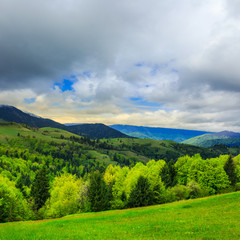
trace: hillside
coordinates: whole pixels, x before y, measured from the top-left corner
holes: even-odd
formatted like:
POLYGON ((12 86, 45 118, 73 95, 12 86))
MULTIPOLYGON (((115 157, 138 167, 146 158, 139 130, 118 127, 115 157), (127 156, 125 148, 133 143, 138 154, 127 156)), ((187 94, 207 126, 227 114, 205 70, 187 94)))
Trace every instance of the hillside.
POLYGON ((45 127, 50 127, 62 129, 66 130, 67 128, 65 125, 61 124, 50 119, 41 118, 29 113, 26 113, 12 106, 5 105, 1 105, 0 108, 0 119, 1 119, 8 122, 13 122, 25 124, 31 127, 36 127, 40 128, 45 127))
POLYGON ((166 140, 172 140, 176 142, 183 142, 183 141, 196 136, 202 135, 207 133, 208 132, 191 130, 175 129, 168 128, 148 127, 141 126, 125 125, 112 125, 109 127, 111 127, 123 133, 133 137, 141 138, 145 139, 166 140))
MULTIPOLYGON (((42 129, 31 128, 25 125, 13 123, 0 123, 0 142, 6 142, 6 139, 12 139, 12 145, 16 145, 23 149, 29 146, 37 153, 34 144, 38 145, 39 141, 43 141, 42 145, 46 144, 45 149, 47 145, 49 145, 55 148, 52 154, 63 154, 61 144, 69 145, 73 143, 75 144, 76 151, 81 152, 81 158, 88 159, 84 161, 85 168, 89 168, 93 165, 100 164, 106 165, 112 163, 124 165, 142 161, 146 162, 152 159, 164 159, 168 161, 172 160, 176 161, 181 156, 187 155, 192 156, 198 153, 204 158, 218 157, 221 154, 231 154, 235 156, 240 153, 240 148, 215 147, 208 149, 186 144, 182 144, 171 141, 160 141, 149 139, 119 138, 113 139, 91 140, 66 131, 65 130, 50 128, 40 128, 42 129)), ((70 160, 74 151, 68 156, 70 160)), ((7 144, 11 144, 9 140, 7 144)))
POLYGON ((19 239, 32 239, 32 235, 36 239, 50 239, 54 240, 67 239, 144 239, 170 239, 174 240, 189 239, 239 239, 240 233, 239 223, 240 207, 240 192, 192 200, 188 200, 166 204, 140 208, 92 213, 87 213, 65 217, 61 219, 27 222, 0 224, 0 240, 19 239))
POLYGON ((76 134, 89 137, 93 139, 112 138, 129 138, 129 136, 103 124, 97 123, 95 124, 81 124, 68 126, 68 131, 72 132, 76 134))
POLYGON ((36 128, 49 127, 56 128, 64 130, 69 131, 76 134, 81 136, 85 136, 93 139, 100 138, 98 139, 105 138, 129 138, 129 136, 111 128, 103 124, 85 124, 70 126, 66 126, 63 124, 61 124, 50 119, 48 119, 42 118, 37 116, 32 113, 26 113, 12 106, 4 105, 0 105, 0 122, 2 121, 20 123, 25 124, 31 127, 38 127, 36 128))
POLYGON ((203 147, 211 147, 215 145, 225 145, 229 147, 233 147, 240 146, 240 133, 238 133, 227 131, 223 131, 221 132, 209 134, 206 134, 189 139, 183 142, 183 143, 203 147))

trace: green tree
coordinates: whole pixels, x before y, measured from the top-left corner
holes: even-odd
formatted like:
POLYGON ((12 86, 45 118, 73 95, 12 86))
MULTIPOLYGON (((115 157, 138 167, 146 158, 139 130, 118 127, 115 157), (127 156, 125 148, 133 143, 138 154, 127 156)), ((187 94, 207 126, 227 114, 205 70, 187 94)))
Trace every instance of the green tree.
POLYGON ((161 179, 164 184, 166 188, 170 186, 171 186, 172 181, 171 180, 170 172, 169 171, 169 167, 167 163, 165 163, 163 169, 162 167, 161 175, 161 179))
POLYGON ((7 178, 3 176, 0 173, 0 222, 5 222, 21 220, 27 220, 31 218, 32 214, 27 203, 19 189, 15 187, 15 183, 7 178))
POLYGON ((77 178, 75 175, 68 174, 64 174, 55 178, 53 181, 50 195, 51 195, 49 203, 48 216, 55 217, 60 217, 78 212, 79 208, 80 208, 79 203, 79 195, 82 183, 82 180, 77 178))
POLYGON ((106 185, 101 173, 97 170, 90 175, 90 182, 88 196, 90 204, 90 207, 91 211, 97 212, 98 211, 107 210, 109 207, 109 193, 106 185))
POLYGON ((150 188, 150 185, 147 178, 140 176, 138 179, 137 183, 130 193, 130 195, 128 201, 128 206, 131 207, 138 207, 147 206, 153 204, 153 192, 150 188))
POLYGON ((42 207, 43 207, 46 201, 50 196, 49 190, 50 188, 49 183, 49 179, 47 174, 47 170, 46 166, 43 166, 36 174, 35 178, 32 185, 31 191, 31 195, 33 198, 34 202, 34 206, 36 210, 38 210, 42 207))
POLYGON ((237 180, 237 178, 235 170, 235 165, 233 160, 232 155, 230 155, 226 162, 224 166, 224 169, 226 173, 227 174, 232 186, 234 186, 236 184, 237 180))

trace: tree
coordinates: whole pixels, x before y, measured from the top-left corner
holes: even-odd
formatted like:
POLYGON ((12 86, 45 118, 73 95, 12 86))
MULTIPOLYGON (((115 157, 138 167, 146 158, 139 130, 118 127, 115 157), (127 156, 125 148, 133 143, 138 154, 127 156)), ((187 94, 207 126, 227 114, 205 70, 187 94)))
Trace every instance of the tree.
POLYGON ((161 175, 161 179, 164 184, 166 188, 170 186, 171 186, 172 180, 171 182, 171 177, 169 172, 169 168, 167 163, 165 163, 163 169, 162 167, 161 175))
POLYGON ((79 195, 81 187, 82 181, 81 179, 76 179, 78 178, 74 175, 68 174, 64 174, 56 178, 53 181, 51 191, 51 197, 49 203, 50 207, 48 211, 48 215, 52 217, 60 217, 78 212, 80 206, 79 205, 79 195))
POLYGON ((47 170, 46 166, 43 166, 36 174, 35 178, 32 185, 31 192, 31 196, 33 197, 34 201, 34 205, 36 209, 37 210, 38 210, 42 207, 43 207, 46 201, 50 196, 49 189, 50 188, 49 183, 49 179, 47 174, 47 170))
POLYGON ((94 212, 106 210, 109 208, 109 193, 106 185, 104 181, 101 173, 97 170, 90 175, 90 181, 88 197, 89 198, 90 206, 91 211, 95 211, 94 212))
POLYGON ((151 205, 153 202, 153 192, 150 188, 150 185, 147 178, 140 176, 138 179, 137 183, 130 193, 130 195, 128 201, 128 206, 131 207, 139 207, 151 205))
POLYGON ((235 171, 235 165, 233 160, 232 155, 230 155, 226 162, 224 166, 224 169, 226 173, 227 174, 232 186, 234 186, 235 185, 237 181, 237 177, 235 171))
POLYGON ((27 203, 19 189, 15 187, 15 183, 14 182, 9 180, 8 178, 4 177, 0 174, 0 222, 7 222, 21 220, 26 220, 30 219, 32 214, 29 208, 27 203))

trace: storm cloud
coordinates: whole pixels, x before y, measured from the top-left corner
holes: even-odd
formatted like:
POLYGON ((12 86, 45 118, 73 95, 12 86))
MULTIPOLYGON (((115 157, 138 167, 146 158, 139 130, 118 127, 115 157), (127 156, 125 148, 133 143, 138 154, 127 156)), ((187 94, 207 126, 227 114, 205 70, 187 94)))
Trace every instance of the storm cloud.
POLYGON ((49 117, 61 122, 102 122, 108 124, 117 123, 219 131, 224 129, 240 131, 238 120, 240 116, 239 104, 240 92, 240 70, 238 61, 240 57, 240 7, 240 1, 214 0, 171 0, 167 1, 147 0, 120 1, 102 0, 68 0, 32 1, 0 0, 0 103, 9 104, 45 117, 49 117), (67 80, 70 84, 67 88, 63 82, 67 80))

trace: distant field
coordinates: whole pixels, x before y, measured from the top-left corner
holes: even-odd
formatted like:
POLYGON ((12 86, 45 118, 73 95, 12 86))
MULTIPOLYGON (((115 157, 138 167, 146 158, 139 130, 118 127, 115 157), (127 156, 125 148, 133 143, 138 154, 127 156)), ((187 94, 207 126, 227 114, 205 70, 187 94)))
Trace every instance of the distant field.
POLYGON ((185 239, 197 239, 202 240, 219 239, 240 239, 240 192, 193 200, 182 201, 169 204, 140 208, 102 212, 98 213, 89 213, 71 216, 60 219, 29 222, 21 222, 0 224, 0 240, 25 239, 45 239, 117 239, 185 239))

